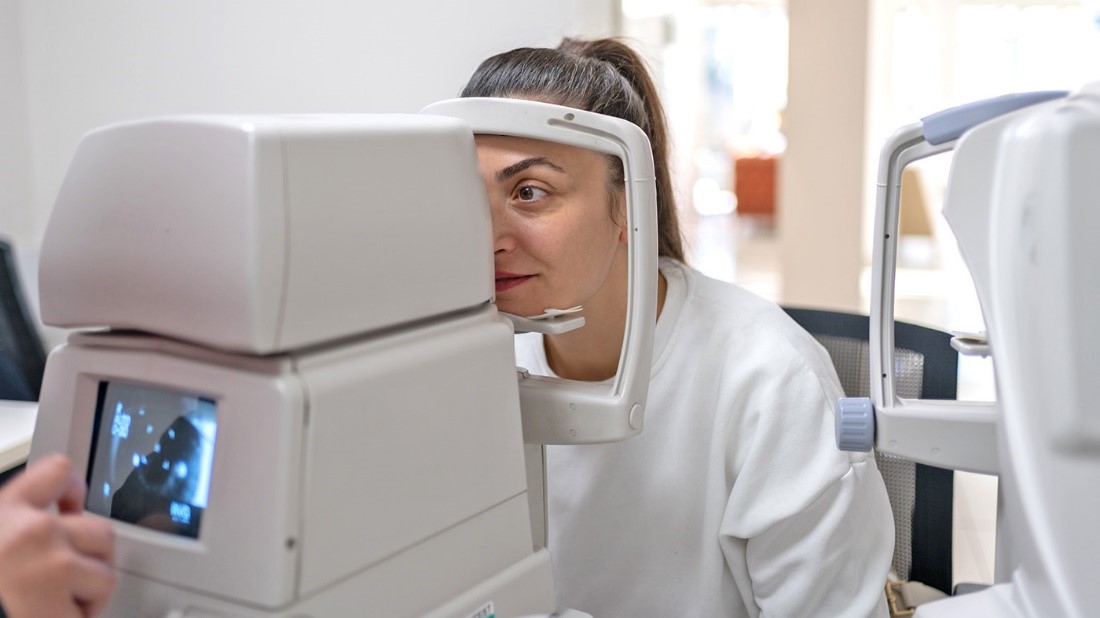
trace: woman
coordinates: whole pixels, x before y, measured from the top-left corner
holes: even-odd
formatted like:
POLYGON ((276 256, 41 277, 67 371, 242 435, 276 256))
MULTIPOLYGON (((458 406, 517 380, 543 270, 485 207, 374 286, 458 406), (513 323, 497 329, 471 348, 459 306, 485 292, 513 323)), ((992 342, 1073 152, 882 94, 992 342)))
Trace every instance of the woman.
MULTIPOLYGON (((640 126, 650 138, 657 172, 660 271, 657 325, 645 429, 640 436, 617 444, 548 447, 547 460, 550 539, 560 604, 601 616, 886 616, 883 590, 894 539, 886 492, 871 455, 838 452, 833 441, 833 404, 842 392, 827 353, 776 306, 731 284, 710 280, 685 265, 671 187, 665 121, 656 90, 639 55, 617 40, 580 41, 567 39, 556 49, 519 49, 489 58, 476 70, 461 96, 526 98, 560 104, 623 118, 640 126)), ((482 135, 476 138, 481 169, 490 199, 494 231, 497 303, 501 310, 521 315, 541 314, 545 308, 583 305, 586 327, 558 336, 517 338, 517 361, 534 372, 581 380, 603 381, 616 373, 626 315, 627 262, 623 170, 617 159, 572 147, 513 137, 482 135)))

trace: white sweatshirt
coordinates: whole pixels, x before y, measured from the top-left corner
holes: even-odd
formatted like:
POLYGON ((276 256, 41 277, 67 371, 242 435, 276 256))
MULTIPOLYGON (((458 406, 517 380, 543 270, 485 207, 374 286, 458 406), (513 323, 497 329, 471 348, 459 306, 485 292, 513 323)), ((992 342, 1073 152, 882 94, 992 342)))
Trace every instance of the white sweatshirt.
MULTIPOLYGON (((837 451, 833 435, 833 408, 842 391, 827 352, 776 306, 734 285, 709 279, 677 262, 662 259, 660 267, 668 282, 667 297, 656 327, 653 365, 644 430, 638 437, 616 444, 547 447, 549 535, 560 606, 586 611, 596 617, 888 616, 883 591, 893 548, 893 523, 884 484, 871 455, 837 451)), ((517 336, 517 363, 538 374, 550 375, 540 335, 517 336)))

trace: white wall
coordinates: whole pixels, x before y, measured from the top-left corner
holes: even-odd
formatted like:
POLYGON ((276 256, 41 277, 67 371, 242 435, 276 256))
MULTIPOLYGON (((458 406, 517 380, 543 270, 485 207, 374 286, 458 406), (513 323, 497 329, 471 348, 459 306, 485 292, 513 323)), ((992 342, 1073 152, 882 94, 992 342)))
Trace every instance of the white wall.
POLYGON ((593 21, 607 14, 580 0, 550 3, 537 0, 476 0, 470 1, 394 0, 387 2, 266 0, 159 2, 144 0, 108 0, 96 2, 67 2, 63 0, 15 0, 22 44, 30 153, 31 240, 40 236, 67 163, 81 134, 99 125, 148 115, 215 112, 413 112, 433 100, 454 96, 480 60, 490 54, 521 45, 551 44, 563 35, 593 28, 593 21))
POLYGON ((0 236, 8 238, 18 244, 31 233, 34 218, 29 193, 29 135, 27 129, 28 122, 23 59, 19 24, 19 5, 13 0, 0 0, 0 236))
POLYGON ((866 311, 859 294, 859 279, 863 264, 862 214, 867 196, 866 187, 873 186, 867 139, 868 109, 870 98, 868 75, 872 61, 871 19, 875 0, 839 0, 831 3, 817 0, 789 0, 788 7, 790 34, 788 105, 784 119, 788 145, 781 162, 778 213, 783 277, 781 303, 797 306, 811 306, 850 311, 866 311))
MULTIPOLYGON (((188 113, 413 112, 435 100, 456 96, 476 65, 488 55, 518 46, 555 44, 562 35, 594 36, 614 33, 618 26, 618 0, 462 0, 372 0, 260 0, 161 2, 145 0, 101 0, 93 3, 58 0, 0 0, 0 231, 13 238, 28 271, 33 272, 38 246, 66 167, 82 134, 98 126, 138 117, 188 113)), ((32 276, 27 282, 33 304, 36 286, 32 276)))

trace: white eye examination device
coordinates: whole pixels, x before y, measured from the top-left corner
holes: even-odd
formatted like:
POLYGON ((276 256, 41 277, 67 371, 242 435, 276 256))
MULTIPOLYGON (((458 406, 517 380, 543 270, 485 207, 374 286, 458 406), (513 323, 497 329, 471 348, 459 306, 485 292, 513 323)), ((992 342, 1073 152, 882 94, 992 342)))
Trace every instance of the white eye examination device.
MULTIPOLYGON (((631 304, 624 358, 612 389, 594 390, 563 381, 517 379, 512 322, 495 309, 490 217, 467 112, 476 107, 441 107, 419 115, 220 116, 164 118, 115 125, 89 133, 76 150, 47 228, 40 264, 41 309, 46 324, 80 329, 49 356, 30 459, 64 452, 90 485, 85 510, 111 520, 116 532, 117 587, 105 615, 121 617, 221 617, 431 616, 435 617, 584 616, 556 606, 550 556, 539 544, 543 531, 541 462, 530 450, 552 442, 607 442, 641 431, 655 318, 655 212, 650 149, 640 129, 626 122, 546 104, 507 102, 488 111, 541 132, 567 112, 580 122, 557 132, 578 144, 622 157, 629 172, 628 193, 649 218, 631 212, 631 304)), ((576 317, 565 314, 535 321, 550 329, 576 317)))
POLYGON ((1095 518, 1100 506, 1100 415, 1090 387, 1100 369, 1099 344, 1100 281, 1095 271, 1100 255, 1096 234, 1100 227, 1100 85, 1097 81, 1075 92, 1037 92, 1008 95, 949 109, 898 130, 884 147, 880 163, 871 301, 870 364, 871 398, 841 401, 837 419, 838 445, 847 450, 878 450, 937 466, 999 475, 995 585, 984 590, 919 606, 915 616, 926 618, 976 616, 1093 616, 1100 601, 1094 568, 1100 540, 1095 518), (963 354, 992 356, 997 386, 996 403, 905 400, 896 395, 893 367, 894 286, 901 172, 909 163, 953 149, 953 158, 943 208, 975 285, 988 333, 954 340, 951 345, 963 354))

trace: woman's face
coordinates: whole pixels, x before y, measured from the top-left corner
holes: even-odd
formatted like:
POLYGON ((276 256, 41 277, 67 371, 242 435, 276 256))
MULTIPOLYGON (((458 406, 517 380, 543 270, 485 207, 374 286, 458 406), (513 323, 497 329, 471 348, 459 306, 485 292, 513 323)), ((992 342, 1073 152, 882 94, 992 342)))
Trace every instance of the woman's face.
POLYGON ((624 229, 612 218, 612 194, 608 186, 609 166, 605 155, 583 149, 526 138, 482 135, 476 137, 480 167, 491 205, 496 277, 496 303, 502 311, 523 316, 541 315, 546 309, 600 304, 608 293, 604 287, 617 255, 626 250, 624 229))

